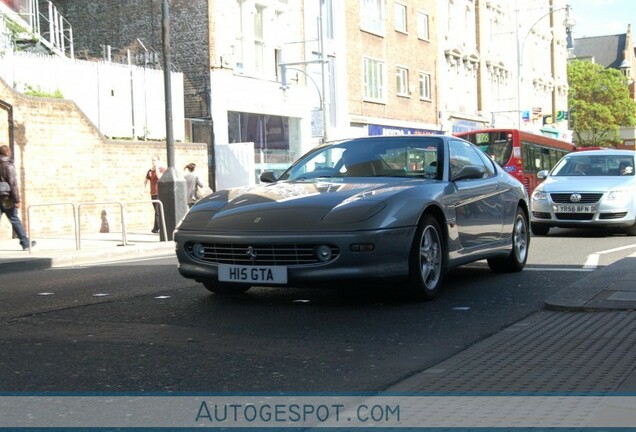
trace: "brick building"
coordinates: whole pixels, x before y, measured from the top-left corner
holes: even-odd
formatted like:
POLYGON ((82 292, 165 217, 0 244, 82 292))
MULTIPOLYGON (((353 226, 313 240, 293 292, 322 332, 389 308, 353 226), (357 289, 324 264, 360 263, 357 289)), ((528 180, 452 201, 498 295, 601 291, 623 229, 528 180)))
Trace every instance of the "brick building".
MULTIPOLYGON (((127 50, 131 50, 134 63, 162 68, 162 23, 162 0, 127 0, 93 1, 53 0, 58 9, 73 25, 75 52, 76 58, 107 58, 113 61, 126 61, 127 50)), ((210 30, 207 0, 177 0, 170 2, 170 38, 172 49, 172 64, 184 73, 185 114, 186 118, 204 118, 209 117, 206 87, 209 83, 210 53, 210 30)))
POLYGON ((427 133, 440 132, 441 128, 438 121, 439 102, 438 81, 438 37, 436 29, 437 2, 429 0, 412 0, 396 2, 375 1, 345 2, 346 30, 346 69, 349 127, 351 132, 357 131, 363 135, 427 133))
MULTIPOLYGON (((85 233, 99 233, 102 211, 106 211, 112 232, 121 231, 120 204, 126 206, 127 228, 129 232, 149 232, 154 217, 149 195, 143 193, 143 182, 153 154, 165 154, 166 143, 162 141, 134 141, 110 140, 103 136, 76 104, 67 100, 28 96, 14 90, 0 77, 0 143, 7 144, 13 137, 13 151, 22 201, 20 217, 27 228, 31 230, 33 238, 54 235, 74 235, 74 206, 80 213, 79 204, 85 203, 81 211, 81 231, 85 233)), ((187 163, 196 162, 198 173, 207 171, 206 145, 201 143, 175 143, 175 168, 181 170, 187 163)), ((0 238, 11 238, 11 226, 3 216, 0 231, 0 238)))
POLYGON ((569 9, 564 0, 530 0, 523 2, 514 2, 507 0, 457 0, 453 1, 440 1, 439 16, 440 28, 440 81, 442 108, 440 117, 446 131, 458 132, 486 127, 517 128, 567 140, 571 139, 567 119, 567 80, 568 34, 573 23, 569 18, 569 9))

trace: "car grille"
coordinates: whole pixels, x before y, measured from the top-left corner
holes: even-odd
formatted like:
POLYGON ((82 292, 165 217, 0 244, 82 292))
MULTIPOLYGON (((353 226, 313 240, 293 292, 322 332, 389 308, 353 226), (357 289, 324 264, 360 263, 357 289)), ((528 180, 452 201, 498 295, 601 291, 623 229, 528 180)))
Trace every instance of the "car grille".
MULTIPOLYGON (((318 245, 312 244, 278 244, 262 245, 219 243, 202 243, 204 250, 204 256, 201 260, 210 263, 244 265, 306 265, 311 264, 324 263, 324 261, 318 261, 315 250, 318 245), (249 249, 252 254, 247 254, 249 249)), ((340 250, 334 246, 330 246, 332 256, 331 260, 337 259, 340 250)), ((193 258, 196 259, 192 253, 193 243, 188 243, 185 247, 186 252, 193 258)))
POLYGON ((555 213, 555 217, 559 220, 582 220, 580 221, 588 220, 592 220, 594 216, 594 213, 555 213))
MULTIPOLYGON (((602 198, 603 193, 581 193, 581 199, 576 204, 590 204, 598 202, 602 198)), ((553 203, 569 204, 573 202, 569 199, 574 193, 551 193, 550 195, 553 203)))

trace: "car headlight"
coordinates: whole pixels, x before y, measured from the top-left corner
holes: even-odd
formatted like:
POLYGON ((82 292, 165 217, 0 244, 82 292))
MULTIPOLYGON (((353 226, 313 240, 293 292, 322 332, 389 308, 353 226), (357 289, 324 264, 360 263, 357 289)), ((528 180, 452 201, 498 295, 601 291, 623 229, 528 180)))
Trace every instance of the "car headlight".
POLYGON ((543 200, 547 200, 547 193, 542 190, 536 189, 533 192, 532 196, 532 200, 537 200, 535 201, 543 200))
POLYGON ((607 200, 612 201, 627 201, 632 193, 632 191, 630 190, 613 190, 608 192, 607 196, 607 200))

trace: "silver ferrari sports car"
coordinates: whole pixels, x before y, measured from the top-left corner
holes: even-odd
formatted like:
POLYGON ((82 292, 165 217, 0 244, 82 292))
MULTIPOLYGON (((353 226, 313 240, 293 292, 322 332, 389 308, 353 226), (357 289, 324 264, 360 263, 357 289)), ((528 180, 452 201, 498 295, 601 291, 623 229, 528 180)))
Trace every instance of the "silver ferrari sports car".
POLYGON ((335 281, 360 280, 384 283, 416 299, 431 299, 440 291, 446 273, 451 267, 486 258, 491 269, 497 272, 519 272, 525 267, 530 242, 528 197, 524 187, 472 144, 455 137, 443 135, 412 135, 388 137, 368 137, 323 144, 304 155, 277 178, 272 172, 262 172, 259 185, 216 192, 198 201, 178 225, 174 235, 180 275, 199 281, 210 291, 221 294, 243 293, 253 286, 287 286, 334 285, 335 281))

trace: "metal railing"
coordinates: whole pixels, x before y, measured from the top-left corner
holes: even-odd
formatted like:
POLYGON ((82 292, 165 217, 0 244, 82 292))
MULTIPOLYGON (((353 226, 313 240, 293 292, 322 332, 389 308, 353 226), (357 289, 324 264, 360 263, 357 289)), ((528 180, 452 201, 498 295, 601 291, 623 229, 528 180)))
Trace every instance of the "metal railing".
POLYGON ((35 204, 29 205, 27 208, 27 233, 29 240, 28 250, 30 254, 32 248, 30 239, 32 238, 31 233, 31 229, 30 216, 31 208, 35 207, 56 206, 71 206, 73 211, 74 232, 76 249, 79 250, 79 239, 78 222, 76 208, 75 203, 65 202, 63 203, 35 204))
MULTIPOLYGON (((163 204, 160 200, 150 200, 151 203, 159 205, 160 213, 161 230, 160 241, 167 241, 167 233, 166 226, 164 209, 163 204)), ((147 205, 149 201, 145 200, 139 201, 133 201, 124 203, 124 206, 128 206, 134 204, 143 204, 147 205)), ((124 226, 123 230, 126 228, 124 226)), ((122 220, 123 222, 123 215, 122 220)))
POLYGON ((124 209, 124 204, 120 202, 114 201, 107 202, 95 202, 81 203, 77 205, 77 218, 78 222, 77 235, 78 240, 77 243, 77 250, 81 249, 81 209, 86 206, 107 205, 118 205, 120 209, 121 219, 122 243, 123 247, 127 245, 124 209))
MULTIPOLYGON (((127 235, 125 208, 130 205, 139 204, 143 204, 147 205, 149 203, 158 205, 160 214, 161 232, 160 241, 167 241, 166 224, 163 203, 159 200, 120 202, 119 201, 99 202, 88 202, 76 204, 68 202, 60 203, 54 203, 32 204, 27 207, 27 227, 29 240, 31 237, 31 209, 34 207, 59 206, 71 206, 73 213, 74 235, 76 251, 81 249, 81 210, 83 207, 100 205, 118 205, 120 209, 122 241, 122 246, 128 246, 127 235)), ((29 253, 31 253, 31 245, 29 242, 29 253)))

